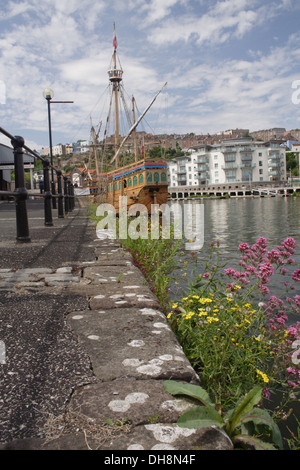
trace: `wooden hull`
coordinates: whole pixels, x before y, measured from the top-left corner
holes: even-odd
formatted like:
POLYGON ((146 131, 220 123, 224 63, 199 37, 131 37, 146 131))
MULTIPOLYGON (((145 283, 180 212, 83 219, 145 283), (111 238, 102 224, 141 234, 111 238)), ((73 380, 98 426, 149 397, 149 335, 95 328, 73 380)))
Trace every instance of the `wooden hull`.
POLYGON ((126 197, 127 209, 136 204, 141 204, 145 206, 149 214, 151 213, 151 205, 156 204, 161 205, 166 203, 168 199, 167 165, 165 161, 159 160, 142 160, 142 161, 120 168, 106 174, 106 192, 96 197, 98 203, 105 202, 113 205, 117 213, 119 213, 120 207, 120 197, 126 197))

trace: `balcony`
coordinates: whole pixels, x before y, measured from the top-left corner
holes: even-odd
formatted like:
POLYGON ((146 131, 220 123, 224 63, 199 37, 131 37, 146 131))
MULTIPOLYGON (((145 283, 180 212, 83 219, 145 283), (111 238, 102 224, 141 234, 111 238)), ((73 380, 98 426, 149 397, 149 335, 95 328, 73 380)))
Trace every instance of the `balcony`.
POLYGON ((198 156, 197 163, 200 164, 209 163, 209 156, 207 155, 203 155, 205 156, 198 156))
POLYGON ((268 164, 269 169, 270 167, 273 168, 280 168, 281 166, 280 162, 272 162, 268 164))
POLYGON ((228 163, 226 164, 221 166, 222 169, 226 171, 229 170, 236 170, 238 167, 239 166, 235 163, 228 163))
POLYGON ((272 154, 269 154, 268 159, 279 160, 281 159, 281 156, 279 152, 278 153, 274 153, 274 150, 272 154))
POLYGON ((242 152, 253 152, 255 149, 255 147, 247 146, 243 146, 239 148, 239 151, 242 152))
POLYGON ((209 171, 201 171, 203 172, 199 172, 199 177, 200 179, 204 179, 205 177, 205 179, 209 178, 209 171))
POLYGON ((220 151, 223 153, 236 153, 238 150, 238 148, 234 147, 222 147, 224 148, 220 148, 220 151))
POLYGON ((247 161, 249 162, 245 162, 241 164, 240 163, 240 168, 256 168, 257 165, 251 161, 247 161))
POLYGON ((203 164, 198 164, 198 169, 199 173, 201 171, 209 171, 209 165, 205 164, 201 163, 203 164))

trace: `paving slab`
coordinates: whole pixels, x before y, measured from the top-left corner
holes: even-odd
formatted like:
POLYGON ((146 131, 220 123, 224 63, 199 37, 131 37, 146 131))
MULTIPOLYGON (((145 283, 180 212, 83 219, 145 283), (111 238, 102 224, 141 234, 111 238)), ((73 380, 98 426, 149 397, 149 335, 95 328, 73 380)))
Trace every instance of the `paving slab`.
MULTIPOLYGON (((101 450, 115 450, 115 449, 127 451, 156 450, 154 451, 183 451, 187 449, 191 451, 212 450, 228 450, 232 449, 232 444, 227 435, 220 430, 215 428, 193 429, 182 428, 175 424, 168 424, 154 423, 135 427, 127 434, 123 434, 105 443, 101 446, 101 450)), ((151 464, 157 464, 162 462, 155 461, 155 455, 152 460, 151 464)), ((166 459, 164 463, 171 464, 166 459)))
POLYGON ((85 268, 83 272, 83 277, 91 280, 91 284, 107 283, 112 283, 117 282, 120 284, 129 283, 133 284, 137 282, 141 282, 146 286, 146 280, 141 276, 141 272, 133 265, 126 265, 128 268, 112 265, 101 266, 97 265, 99 266, 94 266, 85 268))
POLYGON ((191 381, 198 381, 198 377, 185 356, 163 313, 151 308, 121 308, 105 310, 89 310, 68 314, 67 321, 78 337, 79 342, 84 344, 90 358, 95 375, 102 381, 110 381, 122 378, 136 378, 141 380, 149 378, 169 379, 191 381))
POLYGON ((147 453, 139 454, 135 451, 157 451, 150 454, 151 458, 150 464, 173 464, 177 463, 173 455, 181 456, 185 465, 192 463, 199 462, 197 452, 213 450, 213 451, 232 450, 232 443, 228 437, 223 431, 216 428, 190 429, 184 429, 175 424, 151 423, 130 428, 126 426, 124 431, 121 426, 117 426, 113 429, 105 425, 89 433, 88 429, 66 434, 46 440, 42 439, 29 439, 19 440, 0 446, 0 450, 99 450, 104 452, 105 459, 110 458, 112 464, 128 464, 129 458, 142 459, 147 463, 147 453), (180 453, 166 453, 162 451, 179 451, 180 453), (115 455, 110 451, 124 451, 115 455), (190 460, 191 453, 194 459, 190 460), (196 454, 192 454, 193 450, 196 454))
POLYGON ((182 398, 176 398, 165 391, 163 380, 116 380, 109 382, 91 384, 80 387, 75 391, 70 402, 68 410, 72 415, 83 415, 90 419, 103 423, 109 420, 115 423, 129 421, 131 426, 154 423, 176 423, 182 413, 195 405, 195 401, 182 398))

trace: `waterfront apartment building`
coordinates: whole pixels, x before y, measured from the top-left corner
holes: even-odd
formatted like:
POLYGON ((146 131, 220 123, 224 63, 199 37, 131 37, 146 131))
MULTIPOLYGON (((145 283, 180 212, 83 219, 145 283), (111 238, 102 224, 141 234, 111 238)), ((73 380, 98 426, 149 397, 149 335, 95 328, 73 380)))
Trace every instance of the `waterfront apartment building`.
POLYGON ((186 156, 176 158, 168 162, 169 180, 169 187, 184 186, 195 186, 236 183, 245 184, 282 181, 286 180, 286 153, 285 146, 282 146, 282 141, 272 140, 268 142, 255 142, 251 139, 240 138, 242 139, 227 139, 216 145, 200 145, 190 149, 190 154, 186 156))

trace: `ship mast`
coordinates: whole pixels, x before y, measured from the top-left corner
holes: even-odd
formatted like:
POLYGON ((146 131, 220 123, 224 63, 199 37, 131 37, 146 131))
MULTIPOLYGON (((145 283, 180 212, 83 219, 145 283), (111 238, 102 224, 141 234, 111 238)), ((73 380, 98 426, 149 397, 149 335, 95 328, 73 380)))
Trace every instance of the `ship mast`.
MULTIPOLYGON (((115 154, 119 151, 119 115, 118 98, 120 83, 122 79, 123 70, 121 68, 117 69, 117 40, 116 36, 115 25, 114 26, 114 30, 113 49, 114 47, 113 56, 113 67, 108 71, 109 77, 110 82, 112 83, 114 96, 115 100, 115 154)), ((116 167, 120 166, 119 165, 119 160, 117 157, 116 162, 116 167)))
MULTIPOLYGON (((133 132, 134 138, 134 145, 135 161, 138 161, 138 155, 137 142, 136 127, 133 132)), ((135 115, 135 100, 133 96, 132 99, 132 106, 133 118, 133 122, 137 121, 136 120, 135 115)))

